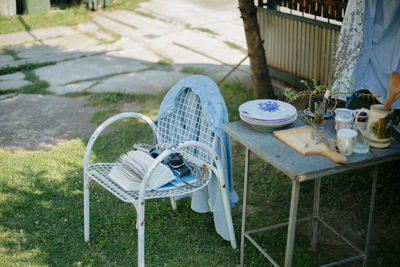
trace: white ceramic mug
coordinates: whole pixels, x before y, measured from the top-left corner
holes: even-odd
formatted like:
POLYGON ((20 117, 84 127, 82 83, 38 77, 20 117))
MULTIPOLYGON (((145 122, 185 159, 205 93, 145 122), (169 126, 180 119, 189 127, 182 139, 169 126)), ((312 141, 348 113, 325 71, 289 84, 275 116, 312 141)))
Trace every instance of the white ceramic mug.
POLYGON ((355 130, 349 129, 341 129, 337 131, 337 142, 338 148, 340 153, 346 156, 350 156, 353 152, 354 146, 356 139, 357 133, 355 130))

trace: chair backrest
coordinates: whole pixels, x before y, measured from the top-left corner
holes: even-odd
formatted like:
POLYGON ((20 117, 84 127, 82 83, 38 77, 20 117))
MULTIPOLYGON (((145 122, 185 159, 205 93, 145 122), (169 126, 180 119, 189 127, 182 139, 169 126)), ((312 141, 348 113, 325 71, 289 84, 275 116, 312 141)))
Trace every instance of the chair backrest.
MULTIPOLYGON (((181 90, 175 102, 175 110, 165 117, 158 121, 157 126, 160 147, 164 149, 184 141, 197 141, 213 149, 214 149, 216 141, 216 135, 209 126, 204 115, 200 97, 190 88, 186 88, 181 90)), ((191 156, 191 160, 197 161, 198 165, 203 163, 212 164, 212 160, 208 154, 199 149, 190 147, 185 151, 191 156)))

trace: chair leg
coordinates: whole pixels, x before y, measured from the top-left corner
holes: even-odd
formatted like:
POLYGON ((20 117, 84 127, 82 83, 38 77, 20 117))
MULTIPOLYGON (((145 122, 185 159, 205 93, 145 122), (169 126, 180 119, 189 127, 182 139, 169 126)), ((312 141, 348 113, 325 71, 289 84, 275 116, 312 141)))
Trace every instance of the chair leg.
POLYGON ((177 208, 175 197, 170 197, 172 208, 174 210, 178 209, 177 208))
POLYGON ((145 208, 144 199, 142 203, 140 206, 137 210, 137 214, 138 216, 137 220, 138 238, 138 267, 144 267, 145 265, 145 227, 144 216, 145 208))
POLYGON ((231 213, 230 203, 229 202, 227 188, 224 184, 223 186, 221 186, 223 202, 225 211, 225 216, 229 232, 231 243, 232 248, 235 249, 237 248, 236 240, 234 231, 231 213))
POLYGON ((90 216, 89 201, 90 193, 89 188, 89 184, 90 180, 89 179, 85 174, 84 179, 84 238, 86 242, 89 242, 90 236, 90 216))

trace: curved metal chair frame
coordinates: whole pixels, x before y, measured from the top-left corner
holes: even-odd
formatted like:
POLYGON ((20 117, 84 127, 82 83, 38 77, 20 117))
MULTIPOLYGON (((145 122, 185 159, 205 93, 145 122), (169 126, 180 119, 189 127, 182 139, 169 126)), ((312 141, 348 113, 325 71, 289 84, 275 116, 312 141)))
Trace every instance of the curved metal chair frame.
POLYGON ((92 179, 123 201, 131 203, 136 207, 137 219, 136 227, 138 231, 138 266, 144 266, 145 262, 144 252, 145 220, 145 199, 171 197, 172 207, 177 208, 173 197, 187 194, 199 190, 207 185, 213 174, 217 177, 222 195, 226 218, 232 247, 236 249, 236 241, 234 232, 228 195, 228 187, 225 183, 222 166, 220 160, 213 149, 217 138, 205 122, 198 96, 189 88, 182 92, 177 101, 178 107, 175 112, 171 113, 155 125, 149 118, 141 114, 133 112, 123 113, 113 116, 101 124, 92 135, 86 148, 84 159, 84 233, 85 241, 88 242, 90 237, 89 204, 89 193, 90 183, 92 179), (125 118, 135 118, 146 122, 152 129, 159 148, 163 149, 162 153, 157 157, 144 177, 139 191, 126 191, 111 179, 107 174, 116 163, 96 163, 90 164, 90 155, 94 144, 99 135, 111 124, 125 118), (167 190, 146 190, 151 175, 157 166, 172 153, 180 151, 192 172, 199 180, 193 186, 187 185, 167 190))

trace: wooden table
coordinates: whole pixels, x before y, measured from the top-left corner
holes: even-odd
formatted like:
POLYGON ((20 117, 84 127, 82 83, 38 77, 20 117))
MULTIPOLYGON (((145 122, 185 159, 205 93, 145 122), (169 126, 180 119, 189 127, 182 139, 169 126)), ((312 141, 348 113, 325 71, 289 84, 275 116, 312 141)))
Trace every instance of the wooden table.
MULTIPOLYGON (((269 230, 288 225, 285 261, 285 266, 292 266, 293 250, 295 235, 296 222, 312 219, 311 247, 316 248, 316 235, 319 222, 325 225, 332 231, 353 248, 357 251, 358 255, 331 263, 323 266, 329 266, 336 265, 358 259, 364 259, 363 266, 366 266, 367 261, 375 197, 376 185, 378 174, 378 170, 377 165, 384 162, 400 159, 400 144, 393 138, 390 148, 383 150, 377 150, 371 149, 369 153, 363 154, 353 154, 349 157, 346 165, 338 164, 325 157, 317 155, 303 156, 290 147, 273 136, 271 132, 261 132, 255 130, 242 121, 228 123, 223 125, 224 131, 239 142, 246 147, 245 158, 245 165, 241 241, 240 265, 243 266, 244 262, 244 242, 246 237, 274 266, 279 266, 276 262, 250 235, 257 232, 269 230), (357 169, 368 166, 374 166, 368 225, 365 249, 363 251, 355 246, 348 240, 337 232, 323 220, 319 216, 320 188, 321 179, 323 176, 340 173, 345 171, 357 169), (286 174, 292 181, 292 187, 290 209, 288 222, 276 225, 246 231, 245 227, 249 157, 251 151, 274 167, 286 174), (313 214, 308 218, 297 219, 297 213, 300 187, 300 183, 309 180, 315 180, 314 191, 313 214)), ((335 134, 333 127, 334 119, 325 120, 324 131, 334 138, 335 134)), ((303 121, 298 119, 288 127, 297 127, 305 125, 303 121)))

